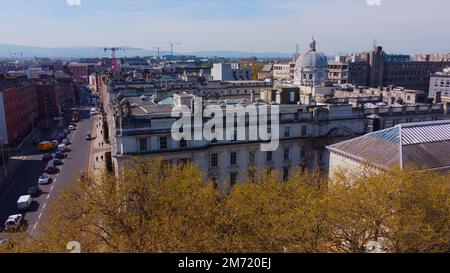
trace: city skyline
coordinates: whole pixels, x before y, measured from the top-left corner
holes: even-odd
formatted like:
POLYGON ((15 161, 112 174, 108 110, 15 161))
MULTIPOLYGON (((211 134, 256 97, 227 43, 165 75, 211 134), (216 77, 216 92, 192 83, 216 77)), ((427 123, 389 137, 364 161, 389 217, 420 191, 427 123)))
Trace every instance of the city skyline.
POLYGON ((318 42, 318 50, 330 55, 340 52, 349 52, 369 50, 375 38, 391 53, 447 53, 450 38, 440 34, 438 25, 449 25, 450 19, 445 13, 450 6, 450 2, 442 0, 420 1, 393 0, 387 1, 345 0, 297 1, 289 0, 275 1, 213 1, 197 0, 186 3, 180 0, 166 1, 141 1, 102 0, 78 1, 55 0, 33 1, 11 1, 1 0, 2 7, 0 23, 9 26, 0 30, 0 44, 15 44, 46 47, 67 47, 119 45, 149 49, 160 47, 167 51, 169 41, 182 42, 174 48, 177 53, 212 50, 223 50, 253 52, 294 52, 296 43, 300 44, 300 51, 305 53, 308 41, 314 36, 318 42), (19 9, 23 11, 22 16, 27 19, 18 20, 15 11, 19 9), (434 11, 426 14, 422 11, 429 6, 434 11))

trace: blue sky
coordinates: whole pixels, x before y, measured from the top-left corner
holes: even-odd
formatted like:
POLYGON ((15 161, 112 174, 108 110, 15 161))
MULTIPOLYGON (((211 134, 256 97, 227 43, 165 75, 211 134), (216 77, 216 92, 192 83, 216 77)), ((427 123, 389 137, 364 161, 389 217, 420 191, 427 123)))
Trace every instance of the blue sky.
POLYGON ((183 43, 175 50, 183 52, 202 50, 236 50, 254 52, 290 52, 294 50, 294 44, 299 43, 302 51, 306 50, 308 41, 313 34, 318 42, 318 48, 330 55, 340 51, 348 52, 370 49, 373 39, 377 39, 389 52, 420 53, 441 52, 450 52, 450 35, 448 35, 450 0, 381 0, 382 6, 369 6, 365 0, 188 0, 81 0, 81 6, 69 6, 66 0, 0 0, 0 43, 42 46, 92 46, 115 45, 139 47, 150 49, 157 46, 168 49, 168 41, 175 41, 183 43))

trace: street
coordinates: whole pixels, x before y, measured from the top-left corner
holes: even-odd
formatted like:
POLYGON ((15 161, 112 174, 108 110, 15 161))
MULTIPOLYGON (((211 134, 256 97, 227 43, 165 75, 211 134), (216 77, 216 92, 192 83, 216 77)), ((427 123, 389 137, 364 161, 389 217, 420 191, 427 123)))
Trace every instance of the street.
MULTIPOLYGON (((85 88, 81 88, 80 93, 81 107, 80 118, 75 131, 71 131, 67 138, 70 142, 69 148, 71 151, 67 153, 67 158, 63 159, 64 165, 58 167, 60 172, 49 176, 53 179, 49 185, 40 185, 41 192, 38 196, 34 198, 29 210, 26 212, 22 212, 27 227, 26 232, 33 236, 37 235, 38 226, 41 224, 41 220, 48 216, 52 203, 56 200, 60 191, 73 183, 81 172, 87 172, 91 154, 92 142, 85 140, 85 133, 92 130, 94 119, 90 115, 90 108, 88 99, 89 95, 89 91, 85 88)), ((47 161, 42 161, 43 152, 38 151, 36 144, 27 155, 24 155, 23 162, 13 178, 11 186, 4 193, 0 198, 0 225, 4 224, 9 215, 18 214, 17 203, 18 198, 22 195, 26 195, 28 189, 37 185, 38 178, 42 175, 47 167, 52 165, 53 160, 47 161)), ((70 116, 66 115, 66 121, 69 122, 70 116)))

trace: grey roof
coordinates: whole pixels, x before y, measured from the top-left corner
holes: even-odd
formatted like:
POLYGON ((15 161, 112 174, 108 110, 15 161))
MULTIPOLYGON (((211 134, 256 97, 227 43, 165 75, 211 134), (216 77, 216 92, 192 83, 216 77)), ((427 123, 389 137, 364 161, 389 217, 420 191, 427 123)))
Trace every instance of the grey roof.
POLYGON ((304 55, 299 57, 297 61, 296 66, 298 68, 328 68, 328 60, 326 56, 323 53, 312 50, 311 50, 304 55))
POLYGON ((402 135, 402 145, 407 145, 425 143, 445 141, 450 141, 450 121, 437 121, 439 122, 427 123, 422 124, 420 123, 409 124, 402 126, 401 137, 402 135))
POLYGON ((422 169, 446 169, 450 168, 450 120, 444 120, 440 121, 436 121, 405 124, 401 124, 394 127, 372 133, 353 139, 326 147, 331 151, 344 154, 357 160, 369 162, 381 168, 387 169, 396 165, 403 167, 409 165, 415 165, 422 169))

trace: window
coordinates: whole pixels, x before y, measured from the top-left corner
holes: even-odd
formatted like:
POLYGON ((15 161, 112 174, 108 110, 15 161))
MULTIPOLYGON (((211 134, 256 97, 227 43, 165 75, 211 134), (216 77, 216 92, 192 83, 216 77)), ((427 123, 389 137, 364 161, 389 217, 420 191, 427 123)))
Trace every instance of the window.
POLYGON ((139 141, 139 150, 142 151, 146 151, 147 149, 147 139, 145 138, 140 138, 139 141))
POLYGON ((180 141, 179 146, 180 144, 180 149, 184 149, 187 148, 187 142, 183 137, 180 141))
POLYGON ((287 138, 291 137, 290 136, 290 127, 285 127, 284 137, 287 138))
POLYGON ((160 143, 159 147, 160 145, 160 150, 166 150, 168 148, 167 141, 167 137, 163 136, 165 137, 160 137, 160 141, 159 145, 160 143))
POLYGON ((235 166, 237 163, 237 154, 236 152, 232 152, 230 155, 230 165, 235 166))
POLYGON ((285 147, 284 150, 284 160, 289 160, 289 153, 290 155, 289 147, 285 147))
POLYGON ((211 167, 217 167, 218 165, 218 155, 217 153, 213 153, 212 155, 211 153, 211 167))
POLYGON ((268 151, 266 155, 266 160, 267 162, 271 162, 272 160, 272 152, 270 151, 268 151))
POLYGON ((249 162, 250 164, 254 164, 255 162, 255 156, 253 151, 249 151, 249 162))
POLYGON ((306 136, 307 135, 307 131, 308 127, 309 126, 305 125, 301 127, 301 136, 306 136))
POLYGON ((232 187, 236 184, 237 180, 237 174, 236 172, 232 172, 230 175, 230 187, 232 187))
POLYGON ((306 149, 304 146, 302 147, 301 148, 300 156, 303 160, 306 156, 306 149))

